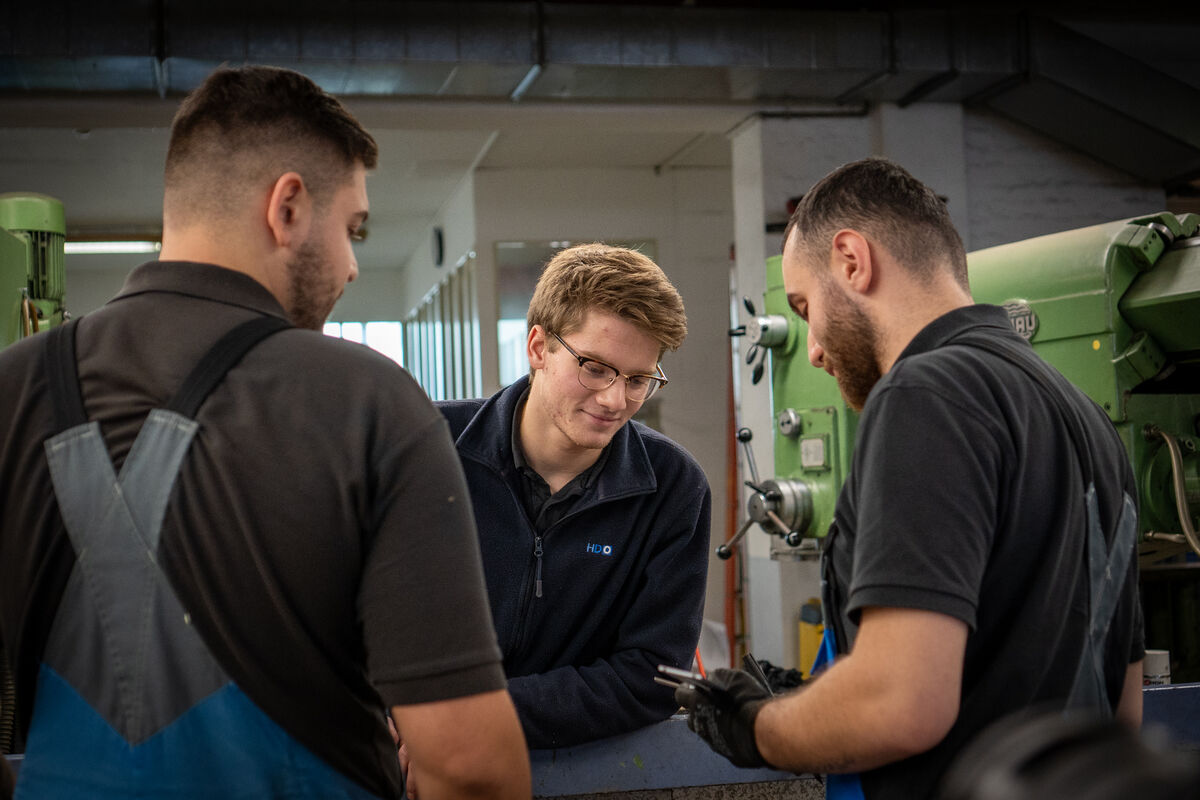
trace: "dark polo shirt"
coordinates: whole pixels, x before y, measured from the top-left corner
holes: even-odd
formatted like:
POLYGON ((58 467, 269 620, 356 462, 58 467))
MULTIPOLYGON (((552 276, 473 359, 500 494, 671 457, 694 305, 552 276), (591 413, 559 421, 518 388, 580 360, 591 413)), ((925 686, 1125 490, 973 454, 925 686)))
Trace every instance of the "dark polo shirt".
MULTIPOLYGON (((1080 461, 1055 400, 1019 367, 967 341, 967 336, 1000 339, 1025 347, 1001 308, 979 305, 956 309, 933 321, 914 338, 869 395, 857 430, 852 467, 838 500, 834 527, 825 545, 834 624, 843 653, 851 648, 864 607, 895 607, 929 610, 959 619, 968 626, 959 716, 944 740, 928 752, 863 773, 863 789, 870 800, 903 800, 933 796, 938 780, 964 745, 995 720, 1021 708, 1060 709, 1065 705, 1087 636, 1089 599, 1084 491, 1080 461)), ((1087 396, 1051 371, 1082 419, 1099 502, 1100 525, 1110 543, 1125 496, 1138 497, 1128 457, 1108 417, 1087 396)), ((1132 558, 1124 575, 1116 577, 1121 596, 1103 647, 1107 694, 1114 708, 1121 695, 1128 664, 1143 658, 1143 630, 1137 591, 1137 560, 1132 558)))
MULTIPOLYGON (((210 650, 242 690, 292 736, 340 771, 380 796, 399 796, 400 771, 381 707, 440 700, 506 687, 488 608, 475 529, 462 471, 444 420, 409 374, 378 352, 311 331, 291 329, 264 340, 227 374, 197 413, 200 428, 181 470, 163 521, 159 561, 210 650)), ((99 422, 118 471, 149 411, 165 403, 211 344, 237 324, 259 314, 284 315, 267 289, 244 274, 200 263, 153 262, 134 269, 117 299, 80 321, 77 340, 79 372, 87 414, 99 422)), ((33 337, 0 352, 0 634, 17 671, 20 725, 27 729, 41 653, 74 556, 57 508, 41 443, 56 432, 43 369, 41 339, 33 337)))

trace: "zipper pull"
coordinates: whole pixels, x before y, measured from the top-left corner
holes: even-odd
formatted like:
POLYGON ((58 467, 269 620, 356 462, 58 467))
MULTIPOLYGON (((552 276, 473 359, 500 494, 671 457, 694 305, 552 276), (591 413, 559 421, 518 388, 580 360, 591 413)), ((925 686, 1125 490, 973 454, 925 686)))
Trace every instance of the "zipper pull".
POLYGON ((534 554, 536 558, 535 593, 535 597, 542 598, 542 560, 543 552, 541 536, 535 536, 535 543, 534 554))

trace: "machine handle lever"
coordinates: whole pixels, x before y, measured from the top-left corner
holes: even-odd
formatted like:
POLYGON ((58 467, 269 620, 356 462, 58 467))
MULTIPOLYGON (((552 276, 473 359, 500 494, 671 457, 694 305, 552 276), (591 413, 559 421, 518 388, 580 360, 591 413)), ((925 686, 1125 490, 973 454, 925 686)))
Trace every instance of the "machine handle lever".
POLYGON ((761 491, 756 487, 759 483, 759 478, 752 448, 750 442, 753 437, 752 431, 747 427, 742 427, 737 431, 736 436, 737 440, 742 443, 747 463, 751 474, 752 482, 748 484, 757 491, 761 491))
POLYGON ((721 560, 728 560, 733 554, 733 549, 745 535, 753 523, 753 519, 747 519, 735 534, 726 542, 717 547, 716 554, 721 560))
POLYGON ((764 511, 772 523, 781 531, 785 532, 785 534, 791 534, 790 526, 784 523, 780 517, 779 517, 773 510, 767 509, 764 511))
POLYGON ((802 535, 799 531, 791 530, 774 511, 767 509, 766 514, 773 524, 781 530, 786 532, 780 535, 788 545, 792 547, 796 547, 800 545, 803 539, 802 535))

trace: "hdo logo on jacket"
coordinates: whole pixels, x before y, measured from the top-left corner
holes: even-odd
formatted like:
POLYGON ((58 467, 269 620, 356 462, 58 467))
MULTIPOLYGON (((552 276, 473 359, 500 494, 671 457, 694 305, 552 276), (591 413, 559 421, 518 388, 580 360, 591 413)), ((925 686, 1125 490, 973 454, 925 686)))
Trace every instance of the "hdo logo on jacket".
POLYGON ((588 543, 586 546, 586 552, 601 555, 608 556, 612 555, 612 547, 608 545, 604 545, 588 543))

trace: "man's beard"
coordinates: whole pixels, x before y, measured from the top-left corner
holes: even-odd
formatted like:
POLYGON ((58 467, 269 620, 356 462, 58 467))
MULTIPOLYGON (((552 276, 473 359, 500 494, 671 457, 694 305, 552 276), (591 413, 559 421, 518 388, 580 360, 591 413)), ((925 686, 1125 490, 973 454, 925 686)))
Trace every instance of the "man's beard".
POLYGON ((827 323, 820 343, 824 350, 826 363, 833 371, 840 390, 847 404, 856 411, 861 411, 871 390, 882 376, 878 359, 879 337, 877 329, 867 315, 836 285, 831 281, 822 286, 827 312, 827 323))
POLYGON ((325 260, 321 250, 309 241, 305 241, 299 248, 294 258, 288 262, 288 305, 287 312, 291 322, 298 327, 314 330, 321 330, 340 294, 327 291, 325 260))

